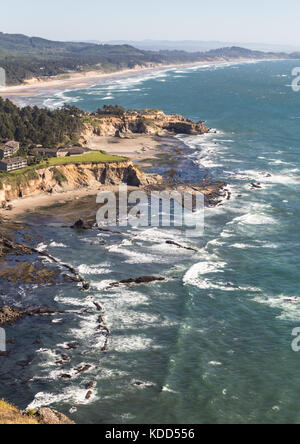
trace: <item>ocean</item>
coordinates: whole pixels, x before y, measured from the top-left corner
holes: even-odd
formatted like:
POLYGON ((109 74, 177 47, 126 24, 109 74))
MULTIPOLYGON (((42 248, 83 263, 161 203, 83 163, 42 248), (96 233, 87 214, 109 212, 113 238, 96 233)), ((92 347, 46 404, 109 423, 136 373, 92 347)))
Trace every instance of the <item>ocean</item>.
MULTIPOLYGON (((31 217, 29 222, 40 238, 40 248, 45 248, 59 260, 69 263, 91 282, 91 292, 83 293, 73 284, 34 287, 6 285, 5 303, 46 305, 70 312, 66 315, 56 315, 51 318, 27 318, 7 329, 7 337, 16 339, 9 358, 1 361, 1 396, 22 408, 48 405, 67 414, 78 423, 164 424, 299 423, 300 354, 292 350, 293 330, 300 326, 299 272, 300 252, 300 93, 293 92, 291 71, 300 61, 273 61, 180 68, 105 82, 85 90, 67 91, 32 98, 30 102, 54 107, 69 103, 91 112, 106 104, 119 104, 129 109, 158 108, 168 113, 179 113, 194 120, 204 119, 216 131, 204 136, 179 136, 186 146, 184 154, 193 167, 193 176, 200 180, 206 175, 228 183, 232 192, 231 200, 218 207, 206 209, 204 238, 187 240, 180 230, 158 228, 128 229, 121 234, 103 233, 95 230, 77 233, 43 217, 31 217), (109 282, 143 275, 158 275, 170 278, 163 282, 139 286, 107 288, 109 282), (111 330, 108 353, 101 353, 103 338, 97 332, 97 314, 94 309, 93 300, 103 304, 105 321, 111 330), (197 252, 179 249, 165 243, 166 238, 192 246, 197 252), (91 380, 96 382, 92 397, 86 401, 86 386, 91 380), (74 368, 83 365, 92 365, 88 372, 75 375, 74 368), (62 369, 55 363, 63 352, 69 359, 62 369), (61 379, 61 373, 74 373, 72 380, 61 379), (77 342, 75 350, 65 350, 68 342, 77 342), (252 182, 262 184, 253 190, 252 182), (81 313, 87 307, 92 313, 81 313)), ((190 169, 182 170, 182 179, 190 179, 190 169)))

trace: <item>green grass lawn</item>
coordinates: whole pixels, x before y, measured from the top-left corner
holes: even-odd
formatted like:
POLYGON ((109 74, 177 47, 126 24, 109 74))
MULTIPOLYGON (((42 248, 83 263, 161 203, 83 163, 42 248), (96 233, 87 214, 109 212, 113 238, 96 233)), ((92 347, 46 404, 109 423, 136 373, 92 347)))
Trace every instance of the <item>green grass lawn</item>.
POLYGON ((30 166, 17 170, 9 172, 0 172, 0 178, 6 176, 19 175, 42 168, 47 167, 63 165, 74 164, 86 164, 94 162, 97 163, 111 163, 124 161, 128 160, 124 157, 120 157, 107 154, 103 152, 97 151, 93 151, 81 156, 59 157, 49 158, 47 162, 45 161, 39 164, 30 166))
POLYGON ((67 157, 49 158, 47 162, 45 161, 39 164, 30 166, 17 170, 9 172, 0 172, 0 188, 2 188, 2 181, 6 179, 10 179, 9 183, 19 183, 30 180, 36 178, 36 170, 47 167, 53 167, 62 165, 75 164, 103 163, 110 163, 126 161, 127 158, 110 155, 103 152, 97 151, 93 151, 81 156, 73 156, 67 157))
POLYGON ((110 155, 103 152, 97 151, 93 151, 81 156, 60 157, 56 158, 49 158, 49 166, 56 165, 54 166, 60 165, 64 165, 77 163, 84 164, 95 162, 100 163, 106 163, 119 162, 127 160, 127 158, 110 155))

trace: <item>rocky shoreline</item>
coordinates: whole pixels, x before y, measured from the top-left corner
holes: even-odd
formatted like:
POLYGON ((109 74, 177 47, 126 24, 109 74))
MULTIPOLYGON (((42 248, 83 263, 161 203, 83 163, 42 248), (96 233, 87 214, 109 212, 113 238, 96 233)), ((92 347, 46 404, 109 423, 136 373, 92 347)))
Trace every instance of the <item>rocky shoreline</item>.
MULTIPOLYGON (((207 179, 195 184, 182 182, 176 174, 163 177, 157 174, 147 174, 129 160, 129 161, 112 164, 71 165, 59 167, 67 182, 58 183, 48 167, 38 171, 38 177, 25 184, 18 184, 14 189, 12 185, 5 185, 0 192, 0 200, 6 201, 18 196, 24 196, 42 192, 41 198, 46 199, 47 194, 58 192, 63 196, 68 187, 77 190, 94 185, 90 203, 84 208, 84 203, 73 198, 55 209, 55 217, 63 221, 68 213, 69 219, 67 227, 74 230, 97 230, 95 214, 95 195, 99 190, 110 189, 123 183, 136 190, 142 190, 149 194, 153 191, 187 191, 191 193, 203 192, 206 206, 215 206, 230 198, 230 193, 227 189, 227 184, 223 182, 214 182, 207 179), (84 217, 77 219, 72 214, 78 214, 79 208, 84 217), (72 212, 67 211, 71 206, 72 212)), ((79 290, 89 291, 90 285, 72 265, 61 262, 46 251, 38 248, 34 231, 26 223, 16 223, 11 221, 12 213, 2 209, 2 217, 0 214, 0 278, 11 285, 27 284, 48 285, 76 285, 79 290), (47 259, 48 263, 42 263, 41 258, 47 259)), ((43 316, 51 316, 58 313, 65 316, 69 313, 50 307, 39 307, 9 306, 4 304, 0 309, 0 325, 12 324, 28 317, 43 316)), ((170 131, 186 131, 187 134, 198 133, 202 134, 208 131, 201 121, 197 124, 177 116, 170 124, 169 117, 164 121, 161 136, 170 135, 170 131)), ((103 336, 103 343, 99 350, 105 354, 109 349, 110 328, 105 324, 103 308, 98 302, 94 301, 94 311, 89 306, 77 315, 97 313, 98 321, 95 333, 103 336)), ((65 367, 71 360, 71 356, 59 352, 55 363, 59 371, 59 379, 67 382, 77 375, 89 372, 92 367, 86 363, 66 371, 65 367)), ((128 276, 128 278, 113 282, 107 289, 120 286, 152 285, 163 283, 168 278, 159 276, 128 276)), ((28 416, 39 424, 71 424, 72 422, 62 415, 49 409, 41 409, 28 416)), ((132 118, 134 123, 127 122, 123 128, 117 130, 114 123, 113 127, 117 138, 130 137, 130 132, 135 131, 138 118, 135 114, 132 118)), ((166 243, 177 249, 185 249, 193 253, 198 252, 191 247, 166 239, 166 243)), ((95 382, 91 380, 85 387, 86 392, 85 399, 89 400, 93 395, 95 382)), ((77 348, 78 344, 71 342, 65 346, 70 353, 77 348)), ((1 359, 9 359, 10 351, 0 353, 1 359)), ((47 208, 41 208, 37 211, 47 215, 47 208)), ((49 208, 49 215, 53 215, 53 209, 49 208)), ((2 289, 2 300, 6 300, 2 289)), ((150 124, 150 136, 153 128, 150 124)), ((160 117, 156 122, 163 122, 160 117)), ((143 128, 144 132, 149 130, 143 128)))
POLYGON ((0 424, 2 425, 6 424, 37 425, 74 425, 75 423, 66 416, 60 413, 55 410, 48 408, 43 408, 36 410, 25 411, 21 411, 15 407, 8 403, 2 400, 0 403, 0 424))

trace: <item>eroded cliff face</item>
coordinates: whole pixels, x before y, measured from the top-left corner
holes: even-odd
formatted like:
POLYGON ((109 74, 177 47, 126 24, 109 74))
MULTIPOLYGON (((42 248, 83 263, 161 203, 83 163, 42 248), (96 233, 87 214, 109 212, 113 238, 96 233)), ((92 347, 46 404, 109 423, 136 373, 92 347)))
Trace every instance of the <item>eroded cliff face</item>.
POLYGON ((134 166, 130 160, 125 162, 115 163, 83 164, 77 165, 73 164, 61 166, 43 168, 35 171, 34 178, 27 179, 25 175, 17 181, 13 180, 9 177, 2 179, 2 187, 0 190, 0 204, 6 201, 36 194, 42 192, 49 193, 69 190, 96 185, 117 185, 123 183, 133 186, 149 185, 155 179, 151 176, 147 175, 134 166))
POLYGON ((144 111, 126 111, 122 116, 114 116, 110 115, 104 116, 95 115, 89 122, 85 124, 85 131, 82 136, 82 140, 84 143, 85 136, 93 134, 105 137, 125 137, 131 134, 147 134, 151 135, 182 134, 195 135, 207 133, 209 130, 203 121, 196 122, 186 119, 182 116, 177 114, 171 115, 166 115, 163 111, 155 110, 146 110, 144 111))

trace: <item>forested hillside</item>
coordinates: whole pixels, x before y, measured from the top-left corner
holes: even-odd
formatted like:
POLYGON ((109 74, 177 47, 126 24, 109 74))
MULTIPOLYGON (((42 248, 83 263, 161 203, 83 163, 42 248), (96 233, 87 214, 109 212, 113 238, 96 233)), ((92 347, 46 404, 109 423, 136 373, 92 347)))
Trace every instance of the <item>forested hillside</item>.
POLYGON ((76 108, 67 106, 61 109, 52 111, 45 109, 41 109, 37 107, 29 107, 19 108, 8 100, 4 100, 0 98, 0 139, 13 139, 19 141, 22 147, 27 147, 38 144, 48 147, 56 147, 63 144, 76 144, 83 127, 81 116, 82 112, 76 108))
POLYGON ((65 74, 71 71, 83 71, 95 69, 107 72, 118 70, 124 68, 132 68, 137 65, 144 66, 151 64, 191 63, 199 61, 209 61, 222 58, 233 59, 242 57, 251 58, 273 58, 287 57, 286 55, 247 50, 242 48, 227 48, 205 52, 190 53, 182 51, 159 51, 159 52, 140 50, 128 45, 105 45, 88 43, 60 42, 51 41, 36 37, 29 37, 22 35, 0 33, 0 66, 6 70, 7 80, 8 85, 21 84, 24 80, 34 77, 41 77, 65 74))

